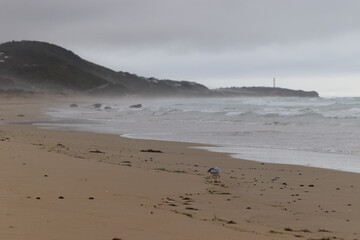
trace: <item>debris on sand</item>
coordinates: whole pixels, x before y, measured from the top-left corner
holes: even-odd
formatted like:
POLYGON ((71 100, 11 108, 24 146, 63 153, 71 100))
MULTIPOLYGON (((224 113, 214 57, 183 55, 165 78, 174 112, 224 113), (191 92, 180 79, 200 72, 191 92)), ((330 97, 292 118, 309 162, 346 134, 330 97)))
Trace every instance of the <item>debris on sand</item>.
POLYGON ((148 150, 141 150, 141 152, 145 152, 156 153, 164 153, 160 150, 146 149, 148 150))
POLYGON ((106 153, 99 150, 92 150, 88 152, 93 153, 103 153, 101 154, 106 153))

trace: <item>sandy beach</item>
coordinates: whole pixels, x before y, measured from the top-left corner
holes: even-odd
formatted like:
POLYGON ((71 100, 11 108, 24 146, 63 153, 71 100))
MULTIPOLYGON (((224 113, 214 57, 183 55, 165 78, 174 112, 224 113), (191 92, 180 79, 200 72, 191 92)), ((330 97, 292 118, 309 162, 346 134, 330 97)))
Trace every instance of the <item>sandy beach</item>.
POLYGON ((0 109, 0 207, 0 239, 62 239, 120 239, 124 240, 137 239, 305 239, 313 240, 328 239, 360 239, 360 174, 297 166, 273 164, 234 159, 224 153, 214 153, 194 148, 199 144, 129 139, 117 135, 80 132, 45 130, 25 123, 47 120, 40 109, 63 102, 69 104, 76 100, 40 97, 36 98, 1 98, 0 109), (215 166, 221 168, 222 174, 219 183, 214 183, 206 170, 215 166))

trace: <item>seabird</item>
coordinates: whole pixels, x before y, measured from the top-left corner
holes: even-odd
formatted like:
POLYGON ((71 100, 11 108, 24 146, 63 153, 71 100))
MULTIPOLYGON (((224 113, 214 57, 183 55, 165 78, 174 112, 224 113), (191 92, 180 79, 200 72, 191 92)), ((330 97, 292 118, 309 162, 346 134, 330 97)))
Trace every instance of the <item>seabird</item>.
POLYGON ((214 182, 217 182, 217 178, 220 178, 220 174, 221 172, 219 168, 217 167, 213 167, 209 169, 208 172, 211 173, 212 176, 214 180, 214 182))

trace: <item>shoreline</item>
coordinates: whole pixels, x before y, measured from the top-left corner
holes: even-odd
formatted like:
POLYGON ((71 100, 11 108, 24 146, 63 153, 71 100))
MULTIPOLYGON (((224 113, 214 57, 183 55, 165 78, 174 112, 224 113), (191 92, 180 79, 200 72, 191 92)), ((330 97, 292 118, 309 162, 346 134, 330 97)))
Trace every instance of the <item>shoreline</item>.
MULTIPOLYGON (((55 126, 51 124, 50 128, 81 131, 87 131, 101 133, 115 133, 129 138, 197 143, 211 146, 210 150, 231 153, 233 157, 240 159, 247 159, 262 162, 297 165, 360 173, 360 165, 358 160, 359 152, 352 143, 358 139, 357 130, 349 136, 347 128, 332 131, 335 127, 325 130, 328 125, 314 134, 306 134, 315 126, 320 127, 319 122, 315 120, 313 124, 305 124, 309 119, 301 117, 297 119, 291 119, 279 117, 261 120, 253 124, 248 118, 237 117, 228 119, 229 125, 223 118, 228 114, 202 115, 201 107, 197 106, 193 109, 195 116, 186 115, 182 117, 182 113, 189 110, 188 102, 175 101, 165 102, 149 102, 137 111, 127 107, 141 100, 95 100, 77 105, 80 109, 72 109, 65 105, 46 111, 49 115, 59 122, 55 126), (201 126, 201 121, 208 122, 220 122, 219 128, 213 123, 201 126), (102 103, 102 107, 98 108, 91 104, 95 102, 102 103), (67 118, 76 120, 73 125, 67 118), (330 134, 334 137, 327 139, 326 136, 330 134), (191 122, 187 127, 186 118, 191 122), (309 125, 303 129, 300 125, 309 125), (218 148, 212 149, 213 144, 218 148), (67 122, 61 124, 62 119, 67 122), (289 143, 284 142, 288 139, 289 143)), ((335 120, 334 126, 343 122, 335 120)), ((221 109, 213 108, 221 112, 224 108, 223 103, 221 109)), ((293 111, 301 111, 300 106, 293 111)), ((257 104, 263 100, 258 99, 257 104)), ((225 110, 230 112, 235 110, 225 110)))
POLYGON ((2 125, 27 125, 35 127, 40 129, 52 131, 57 131, 74 132, 85 133, 102 134, 118 136, 122 138, 131 139, 142 141, 156 141, 168 143, 167 142, 182 144, 186 144, 190 145, 189 148, 197 149, 205 151, 212 153, 221 153, 226 155, 230 158, 235 159, 242 161, 249 161, 251 162, 262 163, 280 165, 287 165, 297 167, 302 167, 318 169, 340 172, 360 174, 360 172, 354 171, 337 169, 305 165, 288 163, 282 163, 270 162, 258 160, 252 160, 234 156, 239 154, 238 153, 234 153, 224 150, 225 151, 216 150, 219 148, 225 148, 228 146, 221 145, 192 142, 171 140, 167 140, 144 138, 138 138, 127 136, 120 134, 102 132, 98 132, 85 130, 64 129, 48 126, 49 122, 47 121, 42 122, 34 121, 28 122, 7 122, 2 125), (38 123, 42 124, 44 125, 35 125, 38 123))
MULTIPOLYGON (((2 142, 0 141, 2 170, 0 176, 0 204, 5 207, 0 218, 1 228, 0 235, 7 239, 17 239, 32 235, 36 239, 47 239, 53 237, 60 239, 73 239, 71 232, 79 234, 79 239, 111 239, 116 237, 124 239, 141 239, 145 238, 168 239, 266 239, 320 239, 326 237, 334 237, 346 239, 356 239, 360 237, 360 233, 357 227, 360 223, 359 183, 360 177, 357 173, 352 173, 301 166, 265 163, 231 158, 228 154, 190 148, 200 144, 131 139, 109 134, 39 129, 35 126, 23 125, 0 125, 2 142), (222 170, 221 183, 213 183, 206 172, 208 167, 219 166, 222 170), (148 149, 161 150, 163 153, 140 152, 148 149)), ((21 106, 17 102, 17 109, 12 109, 9 119, 34 120, 31 115, 23 114, 24 108, 29 108, 30 103, 21 106)), ((35 112, 48 103, 34 107, 35 112)))
MULTIPOLYGON (((341 169, 329 168, 317 166, 313 166, 301 164, 291 163, 271 162, 259 160, 253 160, 247 159, 240 157, 236 157, 237 153, 232 152, 224 150, 218 150, 224 148, 228 148, 228 146, 219 144, 220 145, 212 144, 202 143, 186 141, 168 140, 164 140, 152 138, 139 138, 128 136, 124 136, 130 134, 121 134, 101 132, 95 132, 97 131, 67 129, 65 128, 61 129, 61 127, 52 127, 48 125, 49 121, 39 122, 35 121, 29 123, 25 122, 25 123, 20 122, 10 123, 12 122, 4 123, 9 125, 14 124, 18 124, 27 125, 29 124, 40 129, 43 129, 51 131, 62 131, 77 132, 81 132, 97 134, 107 134, 121 137, 122 138, 133 139, 143 141, 152 141, 167 142, 183 144, 187 144, 191 145, 190 149, 191 148, 207 151, 213 153, 222 153, 233 159, 237 159, 241 161, 249 161, 253 162, 270 164, 294 166, 328 170, 332 171, 341 172, 360 174, 360 172, 341 169), (44 125, 32 125, 35 124, 40 123, 44 125)), ((285 148, 281 150, 286 150, 285 148)))

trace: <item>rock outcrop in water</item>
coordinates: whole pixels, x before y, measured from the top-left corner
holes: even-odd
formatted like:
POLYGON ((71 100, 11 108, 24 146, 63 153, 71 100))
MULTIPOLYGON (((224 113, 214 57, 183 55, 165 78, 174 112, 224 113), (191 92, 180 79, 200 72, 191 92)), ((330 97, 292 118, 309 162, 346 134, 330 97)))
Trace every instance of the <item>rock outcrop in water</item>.
POLYGON ((64 94, 65 93, 80 93, 90 95, 122 96, 126 95, 149 96, 194 96, 198 97, 205 96, 303 96, 318 96, 317 92, 312 92, 296 91, 287 89, 271 88, 230 88, 210 90, 203 85, 194 82, 184 81, 163 80, 138 76, 127 72, 116 72, 112 70, 85 60, 76 55, 70 51, 55 45, 43 42, 31 41, 6 42, 0 45, 0 89, 4 90, 13 89, 20 89, 26 91, 64 94))

